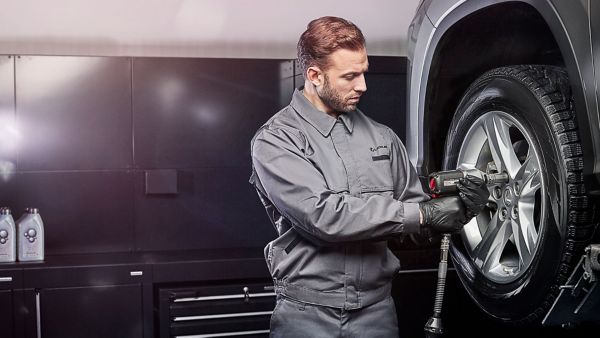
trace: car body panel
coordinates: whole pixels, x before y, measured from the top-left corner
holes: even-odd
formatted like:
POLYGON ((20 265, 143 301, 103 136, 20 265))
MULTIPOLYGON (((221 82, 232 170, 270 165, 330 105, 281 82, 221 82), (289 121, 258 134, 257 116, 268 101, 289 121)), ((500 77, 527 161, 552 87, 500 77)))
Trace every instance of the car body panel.
POLYGON ((414 55, 426 55, 432 38, 435 31, 434 27, 423 11, 421 11, 422 6, 409 29, 409 35, 407 40, 409 41, 408 50, 409 50, 408 65, 409 70, 407 74, 409 93, 407 100, 408 108, 406 137, 407 135, 406 145, 409 149, 410 159, 412 163, 418 167, 421 167, 424 141, 423 136, 423 111, 425 95, 420 94, 425 92, 427 78, 422 76, 428 72, 429 67, 425 68, 425 58, 419 57, 414 59, 409 56, 414 55))
POLYGON ((468 0, 436 0, 431 2, 427 8, 426 13, 429 18, 435 27, 438 27, 443 19, 451 12, 455 10, 455 9, 468 0))
MULTIPOLYGON (((600 101, 600 29, 600 3, 597 1, 590 1, 590 24, 592 39, 592 47, 594 68, 595 84, 594 90, 596 94, 596 106, 599 107, 598 101, 600 101)), ((590 120, 590 124, 594 124, 596 128, 600 128, 600 115, 597 110, 593 120, 590 120)), ((599 163, 600 161, 596 161, 596 166, 593 171, 597 173, 600 172, 599 163)), ((594 143, 595 147, 600 147, 600 140, 596 139, 594 143)), ((600 150, 596 151, 600 153, 600 150)))

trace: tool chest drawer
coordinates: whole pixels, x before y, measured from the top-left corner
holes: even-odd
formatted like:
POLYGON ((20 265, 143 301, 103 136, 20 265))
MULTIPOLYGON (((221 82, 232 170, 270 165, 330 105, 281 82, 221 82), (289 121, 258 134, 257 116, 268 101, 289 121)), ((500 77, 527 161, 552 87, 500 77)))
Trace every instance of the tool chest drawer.
POLYGON ((202 338, 215 337, 268 337, 270 317, 275 305, 275 292, 271 281, 263 282, 241 283, 215 285, 206 285, 179 287, 159 287, 159 329, 161 338, 172 337, 202 338))

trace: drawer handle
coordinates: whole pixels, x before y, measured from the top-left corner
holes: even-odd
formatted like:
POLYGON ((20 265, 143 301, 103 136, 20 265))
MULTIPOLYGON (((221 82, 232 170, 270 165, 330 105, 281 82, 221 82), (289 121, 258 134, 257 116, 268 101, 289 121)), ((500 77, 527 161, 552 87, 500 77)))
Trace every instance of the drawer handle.
MULTIPOLYGON (((174 302, 182 302, 205 301, 221 300, 228 299, 245 299, 246 295, 242 294, 236 295, 228 295, 212 296, 198 297, 180 298, 174 299, 174 302)), ((276 292, 269 292, 265 293, 251 293, 247 295, 252 298, 265 297, 272 297, 276 296, 276 292)))
POLYGON ((12 277, 0 277, 0 282, 11 282, 13 281, 12 277))
POLYGON ((141 276, 143 275, 143 271, 130 271, 130 276, 141 276))
POLYGON ((266 334, 270 332, 269 330, 256 330, 254 331, 247 331, 229 332, 219 333, 207 334, 195 335, 177 336, 174 338, 208 338, 227 337, 238 336, 253 335, 266 334))
POLYGON ((263 311, 261 312, 256 312, 236 313, 216 314, 212 315, 190 316, 180 317, 176 317, 172 320, 175 322, 185 321, 202 320, 214 319, 233 318, 260 316, 272 315, 272 311, 263 311))
POLYGON ((35 294, 36 310, 37 338, 42 338, 41 317, 41 298, 40 291, 36 289, 35 294))

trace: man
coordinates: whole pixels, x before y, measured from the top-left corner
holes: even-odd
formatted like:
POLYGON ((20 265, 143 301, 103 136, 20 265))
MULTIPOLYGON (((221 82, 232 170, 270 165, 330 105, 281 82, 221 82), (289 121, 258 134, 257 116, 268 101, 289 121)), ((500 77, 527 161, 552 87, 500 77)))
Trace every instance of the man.
MULTIPOLYGON (((253 175, 251 179, 279 236, 265 247, 265 257, 276 287, 277 303, 271 319, 271 337, 398 337, 398 332, 395 308, 390 293, 392 279, 399 269, 399 261, 387 247, 387 240, 400 235, 425 231, 452 232, 460 230, 467 220, 465 208, 460 197, 449 197, 432 200, 424 193, 403 144, 391 129, 370 119, 357 109, 360 97, 367 90, 364 75, 369 68, 364 38, 358 27, 346 20, 334 17, 323 17, 311 22, 298 41, 298 57, 305 79, 304 89, 294 91, 290 105, 281 110, 259 129, 252 142, 253 175)), ((462 189, 469 197, 476 188, 466 183, 462 189)), ((479 208, 482 202, 476 199, 472 208, 479 208)))

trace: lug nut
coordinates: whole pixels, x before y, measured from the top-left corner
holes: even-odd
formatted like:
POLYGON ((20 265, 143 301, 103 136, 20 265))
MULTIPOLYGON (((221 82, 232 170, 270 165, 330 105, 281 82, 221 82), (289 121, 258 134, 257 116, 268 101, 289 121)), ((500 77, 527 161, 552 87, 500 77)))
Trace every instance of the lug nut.
POLYGON ((502 208, 500 212, 500 213, 499 217, 501 221, 504 221, 506 218, 508 213, 506 209, 507 208, 502 208))
POLYGON ((496 186, 497 187, 494 187, 493 195, 495 199, 501 199, 502 197, 502 192, 501 188, 496 186))
POLYGON ((516 220, 517 218, 518 220, 518 209, 517 207, 513 207, 512 212, 512 218, 516 220))
POLYGON ((515 194, 519 194, 520 192, 520 186, 518 182, 515 182, 514 185, 513 189, 514 189, 515 194))

